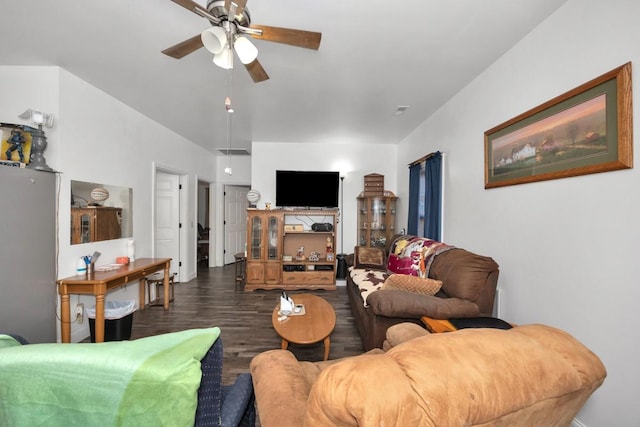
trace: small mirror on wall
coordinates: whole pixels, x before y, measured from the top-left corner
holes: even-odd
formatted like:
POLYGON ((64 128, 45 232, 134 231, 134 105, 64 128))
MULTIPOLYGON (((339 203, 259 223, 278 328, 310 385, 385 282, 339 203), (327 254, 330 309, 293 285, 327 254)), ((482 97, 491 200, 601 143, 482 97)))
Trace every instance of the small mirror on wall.
POLYGON ((71 181, 71 244, 77 244, 132 237, 132 192, 131 188, 91 182, 77 181, 71 181))

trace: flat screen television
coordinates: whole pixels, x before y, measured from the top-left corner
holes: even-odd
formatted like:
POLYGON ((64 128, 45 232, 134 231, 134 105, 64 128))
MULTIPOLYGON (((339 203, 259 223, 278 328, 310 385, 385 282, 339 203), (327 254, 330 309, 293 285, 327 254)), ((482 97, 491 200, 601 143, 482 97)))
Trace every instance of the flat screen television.
POLYGON ((339 172, 309 171, 298 171, 276 170, 276 207, 283 207, 310 208, 333 208, 338 207, 339 189, 339 172))

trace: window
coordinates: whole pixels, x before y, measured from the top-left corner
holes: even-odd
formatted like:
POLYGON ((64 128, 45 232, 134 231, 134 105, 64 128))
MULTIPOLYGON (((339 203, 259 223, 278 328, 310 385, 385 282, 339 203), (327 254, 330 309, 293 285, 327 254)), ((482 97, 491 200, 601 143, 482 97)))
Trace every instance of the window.
POLYGON ((442 155, 439 151, 428 155, 410 165, 409 198, 408 233, 436 240, 441 240, 441 232, 442 182, 442 155))

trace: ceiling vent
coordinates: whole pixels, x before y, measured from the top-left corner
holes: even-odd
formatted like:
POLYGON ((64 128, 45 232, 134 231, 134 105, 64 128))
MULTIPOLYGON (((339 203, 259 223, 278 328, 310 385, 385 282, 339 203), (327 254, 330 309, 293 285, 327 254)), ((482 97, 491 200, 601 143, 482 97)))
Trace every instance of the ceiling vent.
POLYGON ((224 148, 226 149, 218 149, 217 151, 225 155, 235 155, 239 156, 250 155, 250 153, 245 149, 228 149, 224 148))

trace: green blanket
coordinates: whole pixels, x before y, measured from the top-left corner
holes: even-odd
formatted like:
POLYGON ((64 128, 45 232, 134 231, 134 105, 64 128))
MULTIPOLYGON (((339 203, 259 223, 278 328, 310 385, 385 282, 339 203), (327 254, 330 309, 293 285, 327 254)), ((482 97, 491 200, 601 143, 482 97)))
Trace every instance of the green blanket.
POLYGON ((219 328, 189 330, 128 341, 87 344, 46 344, 20 345, 10 337, 0 335, 0 425, 15 426, 193 426, 201 376, 200 361, 219 336, 219 328))

